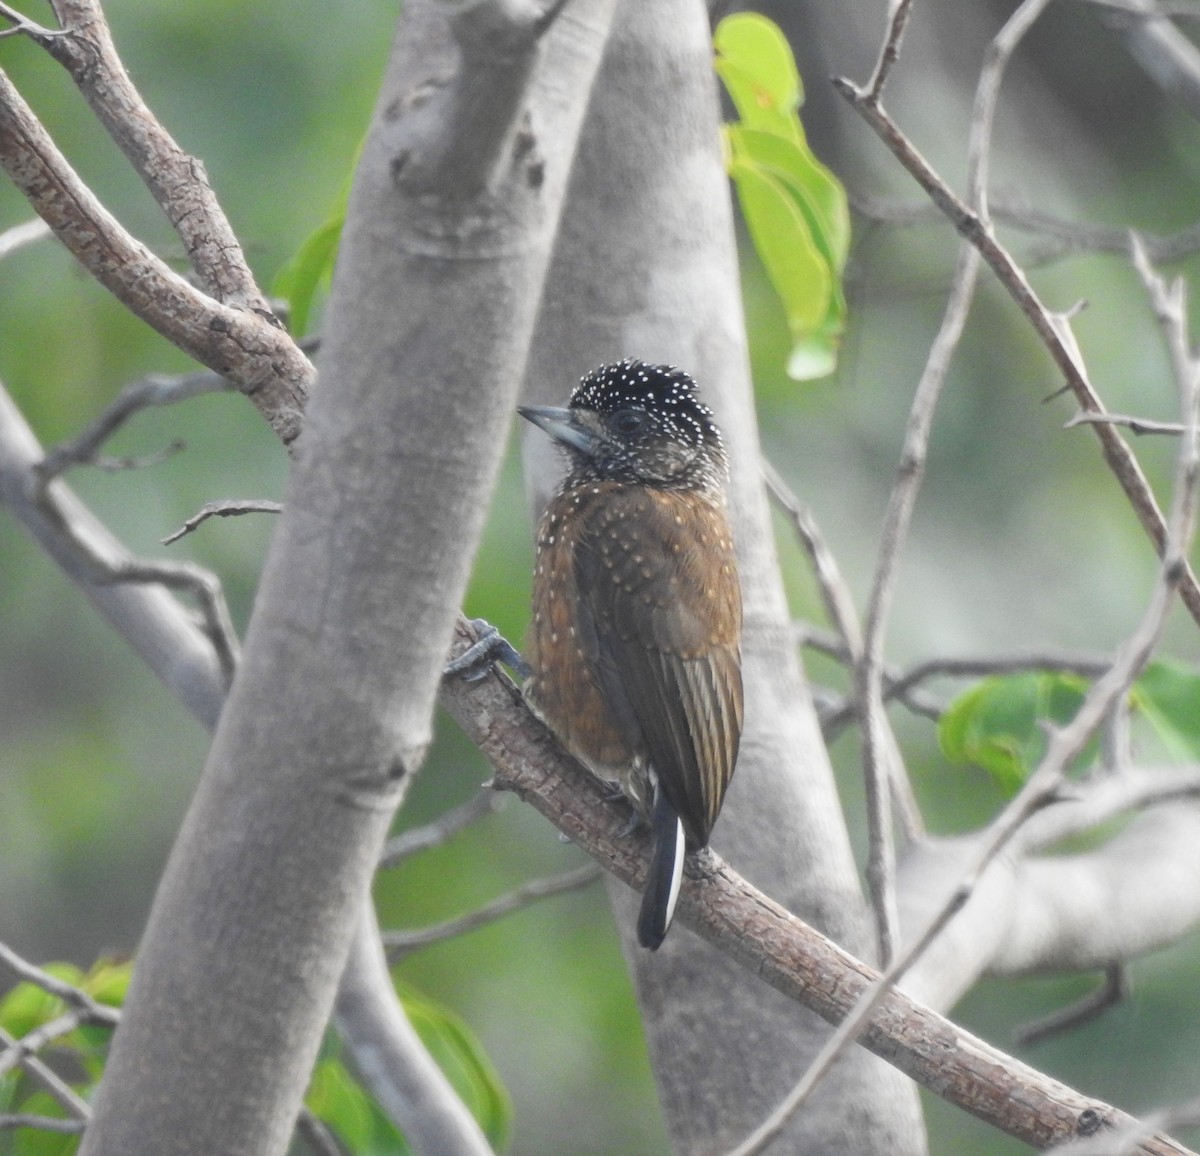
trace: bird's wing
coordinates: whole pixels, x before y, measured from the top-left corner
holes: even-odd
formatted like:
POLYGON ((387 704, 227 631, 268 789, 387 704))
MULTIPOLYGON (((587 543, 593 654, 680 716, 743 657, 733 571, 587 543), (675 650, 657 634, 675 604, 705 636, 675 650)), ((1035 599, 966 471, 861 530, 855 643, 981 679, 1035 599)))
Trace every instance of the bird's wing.
POLYGON ((585 647, 592 651, 602 690, 631 748, 646 751, 661 786, 679 813, 691 844, 705 846, 732 774, 737 755, 743 712, 740 654, 741 598, 724 509, 714 504, 689 505, 685 493, 616 486, 590 512, 575 557, 585 647))

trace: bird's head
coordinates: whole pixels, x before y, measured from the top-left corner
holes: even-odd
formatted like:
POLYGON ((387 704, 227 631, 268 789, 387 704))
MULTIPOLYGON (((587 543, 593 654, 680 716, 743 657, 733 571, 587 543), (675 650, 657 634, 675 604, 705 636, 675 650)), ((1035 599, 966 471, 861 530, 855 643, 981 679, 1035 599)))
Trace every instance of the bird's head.
POLYGON ((598 368, 584 376, 572 394, 567 408, 524 406, 518 411, 563 446, 572 460, 568 484, 596 481, 615 481, 677 489, 720 489, 726 476, 726 459, 722 440, 711 410, 699 401, 696 383, 688 374, 674 367, 628 359, 598 368))

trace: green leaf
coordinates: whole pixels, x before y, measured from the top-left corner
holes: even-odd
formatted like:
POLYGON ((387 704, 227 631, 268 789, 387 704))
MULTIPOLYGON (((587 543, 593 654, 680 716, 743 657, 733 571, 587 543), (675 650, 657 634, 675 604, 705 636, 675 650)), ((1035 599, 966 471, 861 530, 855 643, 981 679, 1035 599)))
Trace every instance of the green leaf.
POLYGON ((278 272, 272 286, 272 293, 289 301, 290 329, 296 336, 303 336, 307 331, 315 299, 320 288, 328 288, 336 258, 345 217, 344 207, 342 212, 329 220, 308 237, 297 252, 278 272))
POLYGON ((481 1126, 493 1147, 504 1150, 509 1144, 512 1126, 512 1107, 507 1091, 481 1045, 463 1020, 449 1009, 426 998, 398 980, 396 986, 411 1022, 424 1044, 481 1126))
MULTIPOLYGON (((404 1009, 419 1037, 498 1152, 509 1144, 512 1127, 512 1104, 490 1060, 462 1018, 397 980, 396 987, 404 1009)), ((351 1150, 364 1156, 374 1153, 405 1156, 411 1149, 367 1092, 352 1077, 341 1060, 341 1046, 336 1037, 328 1035, 315 1069, 305 1101, 311 1110, 341 1136, 351 1150)))
POLYGON ((60 1000, 31 983, 20 983, 7 993, 0 1002, 0 1026, 11 1035, 20 1037, 62 1012, 63 1006, 60 1000))
POLYGON ((985 679, 956 698, 944 713, 938 725, 939 744, 948 761, 957 765, 977 764, 987 770, 1007 794, 1014 794, 1029 776, 1046 750, 1046 723, 1066 724, 1077 712, 1086 691, 1087 682, 1074 676, 1038 673, 985 679))
MULTIPOLYGON (((55 1132, 31 1128, 23 1128, 12 1131, 11 1148, 7 1149, 14 1156, 69 1156, 77 1151, 81 1137, 77 1134, 55 1132)), ((56 1100, 48 1093, 38 1089, 22 1100, 18 1110, 23 1113, 54 1118, 64 1118, 64 1112, 56 1100)))
POLYGON ((336 1131, 351 1152, 364 1153, 376 1148, 377 1132, 377 1112, 369 1096, 349 1073, 340 1059, 329 1057, 319 1061, 314 1069, 306 1097, 306 1104, 317 1117, 336 1131))
POLYGON ((834 370, 846 311, 841 281, 850 244, 850 219, 844 188, 810 151, 797 112, 803 98, 802 85, 786 38, 772 22, 755 13, 739 13, 722 20, 713 38, 717 54, 715 66, 737 110, 740 123, 726 127, 728 165, 751 238, 785 310, 793 343, 787 366, 789 375, 801 381, 826 375, 834 370))
POLYGON ((844 189, 832 174, 805 146, 799 147, 789 139, 771 132, 744 126, 729 126, 728 133, 734 158, 749 162, 781 180, 794 198, 809 222, 812 235, 830 268, 840 274, 844 268, 850 244, 850 218, 844 189))
POLYGON ((805 339, 816 332, 826 318, 832 294, 832 281, 829 267, 813 237, 806 216, 782 180, 751 163, 735 159, 730 167, 747 226, 772 284, 783 305, 794 340, 805 339))
POLYGON ((1131 704, 1142 714, 1170 751, 1179 759, 1194 759, 1200 756, 1200 672, 1194 666, 1170 661, 1158 661, 1151 664, 1136 682, 1131 693, 1131 704))
POLYGON ((113 1007, 122 1007, 132 978, 133 960, 115 960, 102 958, 95 963, 86 975, 79 981, 78 986, 98 1002, 113 1007))
POLYGON ((784 114, 791 122, 803 101, 803 86, 789 45, 780 28, 766 17, 756 13, 736 13, 721 20, 714 33, 714 46, 718 56, 716 67, 744 123, 753 124, 768 113, 784 114))

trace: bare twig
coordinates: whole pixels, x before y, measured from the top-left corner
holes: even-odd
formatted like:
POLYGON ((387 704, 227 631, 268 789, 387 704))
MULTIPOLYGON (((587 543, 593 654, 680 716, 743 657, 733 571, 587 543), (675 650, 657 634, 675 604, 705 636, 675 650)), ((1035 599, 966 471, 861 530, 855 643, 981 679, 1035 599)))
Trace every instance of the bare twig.
POLYGON ((984 657, 936 658, 917 663, 889 684, 888 693, 897 696, 908 692, 928 680, 941 677, 964 678, 977 678, 1031 672, 1048 672, 1078 675, 1085 678, 1097 678, 1107 670, 1111 659, 1105 656, 1049 651, 1030 651, 1023 653, 984 657))
POLYGON ((531 881, 466 915, 417 930, 407 931, 384 931, 382 938, 389 960, 394 961, 421 948, 474 931, 510 914, 524 909, 546 898, 584 888, 600 878, 603 872, 597 864, 590 863, 556 876, 531 881))
POLYGON ((904 546, 923 475, 933 417, 951 358, 963 331, 977 275, 978 255, 965 244, 960 251, 950 298, 913 399, 900 460, 881 531, 879 553, 865 617, 863 654, 855 672, 855 692, 863 723, 863 750, 871 840, 867 876, 879 921, 881 960, 890 962, 898 941, 894 890, 894 856, 890 835, 890 815, 882 780, 890 778, 885 769, 896 745, 886 721, 882 694, 885 632, 894 594, 900 554, 904 546))
POLYGON ((862 641, 861 627, 850 590, 810 508, 795 494, 773 465, 764 458, 761 464, 769 493, 790 519, 802 545, 808 554, 827 615, 853 663, 861 651, 862 641))
MULTIPOLYGON (((991 217, 996 222, 1042 239, 1045 243, 1042 261, 1067 253, 1082 251, 1131 255, 1130 231, 1125 228, 1111 228, 1065 220, 1037 208, 996 198, 990 202, 991 217)), ((945 221, 945 214, 931 202, 903 203, 888 201, 860 192, 850 192, 850 203, 855 212, 873 222, 902 226, 928 225, 945 221)), ((1169 262, 1191 254, 1200 249, 1200 223, 1195 223, 1170 234, 1143 234, 1143 241, 1151 260, 1157 263, 1169 262)))
MULTIPOLYGON (((31 1030, 17 1040, 14 1046, 0 1054, 0 1077, 23 1063, 28 1056, 35 1055, 48 1045, 76 1030, 87 1018, 79 1010, 71 1010, 31 1030)), ((119 1017, 116 1009, 112 1009, 115 1013, 112 1021, 114 1025, 119 1017)))
POLYGON ((255 282, 237 238, 211 189, 202 162, 184 152, 145 104, 120 59, 99 0, 52 0, 52 5, 65 33, 42 43, 45 49, 67 70, 98 119, 151 192, 182 241, 190 263, 206 291, 217 301, 255 315, 276 326, 269 304, 255 282))
POLYGON ((432 822, 390 838, 383 848, 378 865, 380 870, 394 867, 416 854, 442 845, 455 835, 482 818, 494 813, 504 805, 504 795, 485 784, 469 801, 445 812, 432 822))
POLYGON ((15 1114, 0 1114, 0 1130, 8 1130, 26 1128, 59 1133, 76 1134, 84 1132, 86 1122, 81 1119, 73 1119, 59 1118, 27 1113, 17 1113, 15 1114))
POLYGON ((23 35, 44 46, 53 38, 63 36, 64 32, 59 29, 51 29, 38 24, 5 2, 0 4, 0 18, 7 20, 14 26, 0 32, 0 38, 23 35))
MULTIPOLYGON (((841 639, 848 665, 856 667, 863 657, 862 631, 849 589, 842 576, 836 560, 809 508, 794 493, 771 463, 764 459, 762 465, 769 492, 788 515, 804 548, 808 554, 828 617, 841 639)), ((897 805, 902 830, 907 841, 919 838, 924 830, 924 823, 902 760, 897 752, 887 762, 891 792, 897 805)))
MULTIPOLYGON (((834 85, 859 112, 960 233, 976 247, 1024 313, 1052 357, 1081 408, 1086 412, 1105 413, 1104 407, 1050 311, 1042 303, 1006 249, 997 241, 990 226, 954 193, 924 159, 888 114, 862 90, 843 78, 837 78, 834 85)), ((1133 453, 1110 424, 1093 424, 1105 458, 1160 557, 1166 545, 1166 522, 1133 453)), ((1200 586, 1188 568, 1180 585, 1180 595, 1192 616, 1200 622, 1200 586)))
MULTIPOLYGON (((855 690, 862 715, 866 798, 871 838, 866 874, 877 916, 882 962, 889 963, 895 948, 898 924, 894 892, 894 853, 891 843, 891 815, 882 780, 896 777, 884 769, 899 753, 886 721, 883 702, 883 644, 895 586, 899 557, 905 543, 923 476, 933 418, 950 361, 960 341, 977 279, 980 253, 968 244, 961 248, 945 313, 914 396, 897 474, 885 515, 879 556, 865 617, 863 656, 856 669, 855 690)), ((1014 50, 1049 0, 1025 0, 990 44, 976 93, 968 150, 968 197, 985 228, 987 220, 987 176, 995 111, 1004 70, 1014 50)), ((862 95, 865 104, 878 109, 880 88, 875 77, 862 95)), ((896 17, 886 39, 892 40, 896 17)))
MULTIPOLYGON (((196 360, 226 377, 251 398, 287 446, 298 436, 302 411, 315 374, 314 367, 269 313, 231 307, 205 295, 161 261, 121 226, 77 175, 6 75, 0 72, 0 164, 59 239, 95 278, 137 315, 196 360)), ((73 42, 73 38, 55 38, 51 44, 73 42)))
POLYGON ((1032 816, 1016 838, 1016 847, 1022 853, 1042 850, 1117 817, 1163 803, 1200 797, 1200 767, 1189 765, 1180 767, 1156 766, 1126 768, 1118 774, 1101 773, 1072 783, 1070 795, 1059 800, 1055 806, 1032 816))
POLYGON ((186 520, 180 528, 161 540, 163 545, 172 544, 193 531, 205 521, 212 517, 238 516, 250 513, 281 513, 283 508, 282 503, 263 499, 229 499, 207 503, 194 515, 186 520))
POLYGON ((211 371, 204 370, 176 376, 152 374, 123 388, 116 398, 76 437, 48 451, 37 471, 44 481, 48 481, 74 466, 94 462, 103 444, 131 417, 142 409, 173 404, 208 393, 228 390, 231 386, 226 379, 211 371))
POLYGON ((156 584, 192 595, 199 610, 202 629, 212 642, 222 669, 227 679, 231 680, 237 666, 240 648, 220 581, 213 573, 191 562, 173 562, 133 559, 95 574, 92 580, 98 582, 156 584))
POLYGON ((1137 435, 1163 435, 1178 436, 1183 433, 1184 428, 1181 423, 1158 421, 1126 415, 1109 413, 1099 414, 1080 412, 1064 423, 1064 428, 1072 428, 1085 424, 1106 423, 1125 427, 1137 435))
POLYGON ((1067 1006, 1030 1022, 1019 1028, 1015 1034, 1016 1041, 1022 1045, 1032 1044, 1072 1029, 1090 1021, 1127 997, 1129 990, 1128 969, 1123 963, 1117 962, 1105 969, 1103 982, 1093 991, 1067 1006))
POLYGON ((0 963, 21 980, 31 983, 63 1001, 70 1007, 78 1011, 85 1022, 108 1025, 115 1024, 118 1014, 115 1009, 100 1003, 86 992, 27 961, 5 944, 0 943, 0 963))
POLYGON ((120 457, 108 456, 95 456, 90 464, 103 472, 114 473, 143 469, 158 465, 186 449, 186 441, 176 438, 159 449, 143 455, 129 455, 120 457))
MULTIPOLYGON (((793 623, 797 644, 824 654, 845 666, 852 667, 855 661, 840 640, 808 623, 793 623)), ((937 721, 943 710, 943 704, 932 696, 919 691, 908 691, 893 695, 889 687, 902 675, 898 669, 890 665, 884 665, 884 701, 894 698, 903 703, 913 713, 937 721)), ((830 741, 850 722, 858 718, 858 703, 852 698, 831 696, 830 700, 820 706, 820 717, 822 732, 830 741)))
MULTIPOLYGON (((85 1121, 90 1118, 91 1110, 87 1102, 52 1069, 34 1055, 22 1054, 19 1062, 24 1069, 45 1088, 63 1108, 78 1120, 85 1121)), ((0 1044, 7 1048, 20 1050, 20 1041, 0 1026, 0 1044)))
POLYGON ((891 12, 889 23, 873 73, 867 87, 873 100, 879 99, 892 69, 898 61, 899 54, 912 6, 912 0, 895 0, 891 5, 891 12))

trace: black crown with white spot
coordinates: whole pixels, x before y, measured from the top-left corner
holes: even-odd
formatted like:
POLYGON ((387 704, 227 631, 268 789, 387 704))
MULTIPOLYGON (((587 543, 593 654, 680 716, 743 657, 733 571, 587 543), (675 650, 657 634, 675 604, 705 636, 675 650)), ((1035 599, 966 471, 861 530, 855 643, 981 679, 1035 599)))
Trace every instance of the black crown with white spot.
POLYGON ((689 374, 672 365, 653 364, 629 358, 616 363, 602 366, 583 376, 571 396, 569 408, 597 423, 602 438, 588 461, 578 463, 580 475, 634 481, 673 488, 704 489, 720 488, 726 475, 726 459, 722 439, 711 409, 699 400, 697 384, 689 374))
POLYGON ((584 375, 572 394, 569 405, 573 409, 586 409, 607 417, 626 409, 643 410, 655 420, 656 431, 662 436, 675 438, 691 446, 721 445, 721 437, 711 409, 699 401, 697 384, 689 374, 672 365, 652 364, 629 357, 619 362, 602 366, 584 375))

